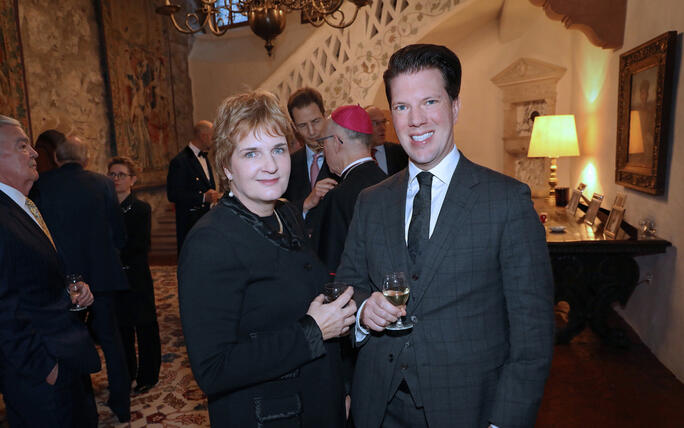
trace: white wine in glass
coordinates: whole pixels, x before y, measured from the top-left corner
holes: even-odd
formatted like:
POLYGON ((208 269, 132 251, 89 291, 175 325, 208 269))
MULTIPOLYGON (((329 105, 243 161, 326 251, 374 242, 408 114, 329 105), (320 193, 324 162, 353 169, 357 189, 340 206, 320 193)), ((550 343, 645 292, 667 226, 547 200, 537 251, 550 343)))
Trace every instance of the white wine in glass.
MULTIPOLYGON (((383 296, 391 303, 396 306, 401 306, 407 303, 410 293, 410 288, 406 280, 403 272, 393 272, 395 273, 386 274, 383 280, 383 296)), ((402 322, 401 316, 396 322, 391 324, 386 327, 387 330, 404 330, 412 328, 413 324, 410 322, 402 322)))

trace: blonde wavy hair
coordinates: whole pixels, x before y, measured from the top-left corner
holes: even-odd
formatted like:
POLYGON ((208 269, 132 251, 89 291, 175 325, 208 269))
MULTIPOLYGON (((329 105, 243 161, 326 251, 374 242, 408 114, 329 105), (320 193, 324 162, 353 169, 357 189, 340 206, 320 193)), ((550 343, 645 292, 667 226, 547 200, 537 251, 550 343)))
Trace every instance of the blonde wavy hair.
POLYGON ((272 93, 261 90, 255 90, 228 97, 219 106, 214 124, 214 157, 223 189, 229 189, 229 181, 226 176, 224 168, 230 169, 230 159, 239 141, 252 132, 256 131, 263 132, 270 136, 284 136, 288 139, 292 138, 292 127, 289 119, 280 107, 278 100, 272 93))

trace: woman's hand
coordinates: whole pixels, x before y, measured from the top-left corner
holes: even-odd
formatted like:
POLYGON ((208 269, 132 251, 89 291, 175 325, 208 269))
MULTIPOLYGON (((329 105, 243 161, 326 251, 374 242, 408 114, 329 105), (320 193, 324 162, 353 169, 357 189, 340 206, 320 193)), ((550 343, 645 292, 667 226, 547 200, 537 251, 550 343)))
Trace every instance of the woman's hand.
POLYGON ((351 325, 355 323, 356 304, 351 298, 353 294, 353 287, 348 287, 336 300, 330 303, 324 304, 324 295, 320 294, 312 301, 307 312, 316 322, 322 333, 323 341, 346 334, 349 330, 351 325))

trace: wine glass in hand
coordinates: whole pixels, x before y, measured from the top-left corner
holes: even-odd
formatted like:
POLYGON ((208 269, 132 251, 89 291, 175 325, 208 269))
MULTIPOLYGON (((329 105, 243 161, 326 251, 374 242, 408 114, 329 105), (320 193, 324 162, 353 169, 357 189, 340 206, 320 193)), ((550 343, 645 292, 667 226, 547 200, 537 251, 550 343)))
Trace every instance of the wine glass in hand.
MULTIPOLYGON (((383 280, 383 294, 389 302, 396 306, 401 306, 405 305, 409 297, 410 288, 406 280, 403 272, 393 272, 395 273, 386 274, 383 280)), ((412 328, 413 324, 410 322, 402 322, 401 316, 396 322, 391 324, 386 327, 387 330, 404 330, 412 328)))
MULTIPOLYGON (((77 274, 70 274, 66 276, 67 290, 69 295, 72 299, 76 299, 81 295, 82 289, 82 285, 80 284, 83 280, 82 276, 77 274)), ((81 311, 87 309, 87 308, 76 303, 69 308, 70 311, 81 311)))
POLYGON ((324 285, 323 293, 325 297, 325 303, 329 303, 334 301, 347 289, 347 284, 340 282, 331 282, 324 285))

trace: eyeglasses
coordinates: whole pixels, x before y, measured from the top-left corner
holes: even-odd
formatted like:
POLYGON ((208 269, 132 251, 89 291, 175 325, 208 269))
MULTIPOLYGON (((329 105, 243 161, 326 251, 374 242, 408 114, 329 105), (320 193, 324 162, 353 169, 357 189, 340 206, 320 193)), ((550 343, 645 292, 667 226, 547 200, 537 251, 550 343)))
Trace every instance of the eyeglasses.
POLYGON ((116 179, 122 179, 126 177, 131 177, 134 175, 130 174, 122 173, 118 173, 110 172, 112 173, 108 173, 108 175, 111 179, 115 180, 116 179))
POLYGON ((389 122, 388 121, 387 119, 384 119, 380 120, 372 120, 373 127, 374 126, 385 125, 389 122))
POLYGON ((330 138, 337 138, 337 140, 341 143, 339 144, 344 144, 343 140, 342 140, 338 137, 334 135, 330 135, 328 136, 322 137, 315 140, 320 146, 324 146, 323 145, 325 141, 326 140, 330 138))

